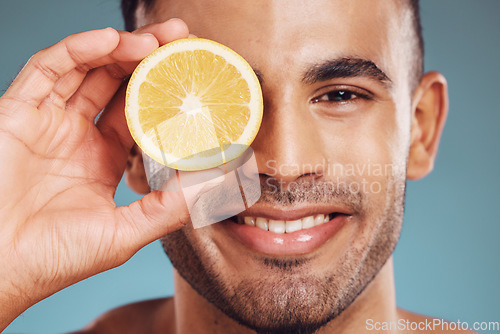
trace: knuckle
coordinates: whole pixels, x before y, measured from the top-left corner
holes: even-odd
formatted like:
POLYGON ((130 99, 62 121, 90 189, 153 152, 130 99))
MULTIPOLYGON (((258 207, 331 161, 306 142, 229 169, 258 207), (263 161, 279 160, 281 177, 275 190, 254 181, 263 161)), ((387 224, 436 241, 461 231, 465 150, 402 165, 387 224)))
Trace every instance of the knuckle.
POLYGON ((82 92, 82 93, 77 96, 80 98, 81 98, 84 104, 89 106, 89 109, 97 110, 101 111, 103 110, 105 106, 103 105, 98 104, 96 101, 85 93, 82 92))
POLYGON ((122 67, 115 63, 111 64, 109 64, 105 66, 105 68, 108 73, 111 77, 115 79, 122 80, 128 76, 129 75, 122 67))
POLYGON ((49 103, 58 108, 62 109, 65 107, 66 103, 66 101, 64 97, 57 92, 56 91, 52 91, 49 95, 44 101, 44 103, 49 103))
POLYGON ((64 45, 66 52, 69 57, 73 62, 76 70, 82 73, 86 73, 92 69, 92 67, 82 60, 78 52, 74 51, 69 45, 65 43, 64 45))
POLYGON ((28 63, 34 70, 38 71, 44 76, 48 79, 54 82, 55 82, 61 78, 61 75, 45 63, 45 58, 43 55, 47 51, 43 50, 41 51, 40 51, 31 58, 28 62, 28 63))

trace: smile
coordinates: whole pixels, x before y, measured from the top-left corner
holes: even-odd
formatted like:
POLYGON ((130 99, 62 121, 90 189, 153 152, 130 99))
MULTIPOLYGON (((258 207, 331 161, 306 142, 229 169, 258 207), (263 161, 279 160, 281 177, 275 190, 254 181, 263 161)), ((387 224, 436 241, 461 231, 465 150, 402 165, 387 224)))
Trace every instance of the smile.
POLYGON ((236 216, 229 218, 216 226, 240 245, 255 252, 276 256, 288 256, 308 254, 320 248, 329 241, 334 239, 352 219, 352 213, 340 210, 331 212, 328 207, 305 208, 294 210, 279 210, 269 207, 261 207, 257 209, 252 208, 236 216))
POLYGON ((268 219, 264 217, 240 216, 236 216, 231 218, 232 221, 238 224, 244 224, 262 229, 262 230, 280 234, 287 233, 291 233, 305 229, 308 229, 328 222, 335 217, 336 213, 332 213, 330 214, 321 214, 313 215, 293 220, 286 220, 268 219))

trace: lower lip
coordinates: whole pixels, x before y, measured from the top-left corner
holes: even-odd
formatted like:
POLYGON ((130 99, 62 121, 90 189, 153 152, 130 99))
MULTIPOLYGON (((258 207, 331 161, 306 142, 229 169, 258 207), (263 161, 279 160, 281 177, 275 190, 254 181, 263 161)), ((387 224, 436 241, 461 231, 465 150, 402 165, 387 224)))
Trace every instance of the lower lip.
POLYGON ((346 215, 337 215, 335 218, 326 223, 321 224, 312 228, 302 230, 289 233, 280 234, 260 229, 256 227, 243 224, 237 224, 231 221, 227 220, 221 224, 226 231, 237 240, 246 246, 258 252, 274 255, 284 255, 282 256, 304 254, 312 252, 320 247, 335 235, 345 224, 349 217, 346 215))

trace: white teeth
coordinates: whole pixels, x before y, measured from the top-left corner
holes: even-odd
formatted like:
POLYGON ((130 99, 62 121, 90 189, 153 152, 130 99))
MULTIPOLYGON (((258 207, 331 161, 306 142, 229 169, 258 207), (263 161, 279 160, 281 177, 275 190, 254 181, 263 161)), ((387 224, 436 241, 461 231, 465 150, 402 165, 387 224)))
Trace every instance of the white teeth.
POLYGON ((289 233, 300 230, 303 228, 301 220, 299 219, 300 220, 286 221, 285 226, 286 233, 289 233))
POLYGON ((281 220, 269 220, 269 231, 272 232, 277 233, 281 233, 279 234, 285 233, 285 221, 281 220))
POLYGON ((244 218, 244 222, 246 225, 255 226, 255 219, 252 217, 245 216, 244 218))
POLYGON ((315 220, 313 216, 307 216, 309 217, 302 218, 302 228, 306 229, 309 228, 313 227, 315 224, 315 220))
MULTIPOLYGON (((313 216, 308 216, 301 219, 288 221, 280 220, 267 219, 262 217, 253 217, 247 216, 243 217, 243 223, 250 226, 254 226, 263 230, 281 234, 286 233, 290 233, 304 229, 311 228, 324 223, 329 222, 330 218, 329 214, 318 214, 313 216)), ((241 216, 239 220, 241 223, 241 216)))
POLYGON ((263 230, 268 230, 268 220, 264 218, 260 217, 257 217, 256 222, 256 227, 257 227, 263 230))
POLYGON ((319 214, 321 215, 316 215, 314 218, 314 226, 319 225, 325 222, 325 216, 328 217, 328 215, 327 215, 319 214))

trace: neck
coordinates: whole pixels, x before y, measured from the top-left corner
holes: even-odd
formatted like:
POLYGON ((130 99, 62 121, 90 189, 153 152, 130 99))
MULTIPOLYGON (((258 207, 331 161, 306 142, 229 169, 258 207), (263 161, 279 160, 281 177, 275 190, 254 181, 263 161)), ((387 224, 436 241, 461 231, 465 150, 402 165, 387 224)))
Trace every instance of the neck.
MULTIPOLYGON (((367 322, 370 318, 373 322, 388 321, 397 321, 397 313, 393 272, 393 262, 391 256, 373 280, 348 308, 343 311, 339 316, 320 329, 318 333, 359 333, 366 332, 367 322)), ((202 297, 174 270, 175 293, 172 304, 166 312, 173 312, 173 316, 163 317, 169 323, 164 327, 169 329, 169 333, 183 334, 188 333, 254 333, 254 331, 240 325, 202 297)))

